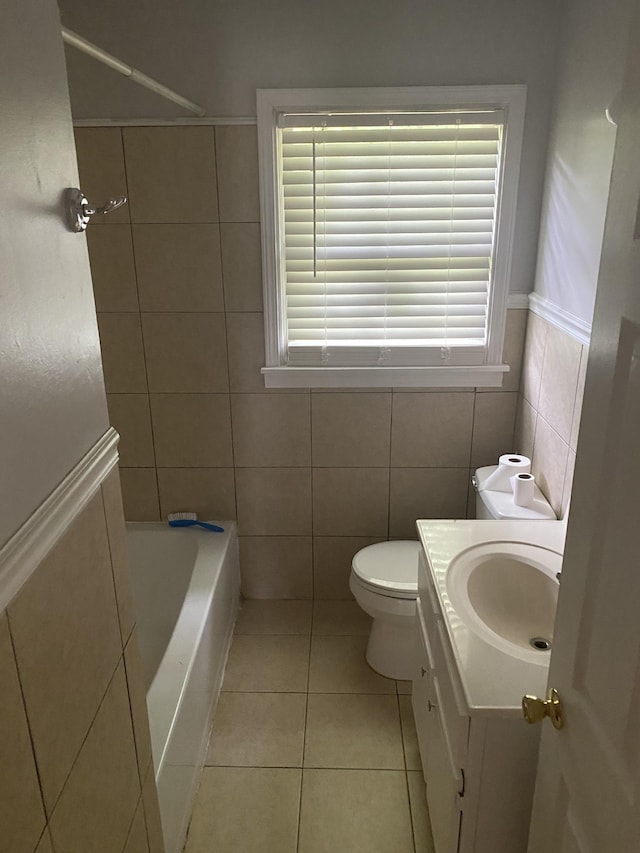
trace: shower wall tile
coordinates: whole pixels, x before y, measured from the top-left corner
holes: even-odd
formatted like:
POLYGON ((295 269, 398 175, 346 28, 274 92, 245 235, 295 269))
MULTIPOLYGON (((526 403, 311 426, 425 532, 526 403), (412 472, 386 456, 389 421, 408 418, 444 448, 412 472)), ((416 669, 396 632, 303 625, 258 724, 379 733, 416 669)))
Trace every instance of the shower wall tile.
POLYGON ((149 386, 150 392, 177 393, 211 393, 228 391, 228 375, 224 313, 142 313, 142 322, 149 386))
POLYGON ((218 180, 220 204, 220 222, 260 222, 258 167, 257 131, 256 126, 217 126, 215 130, 217 152, 218 180))
POLYGON ((131 521, 160 521, 160 514, 158 492, 158 476, 155 468, 130 468, 120 467, 120 473, 121 487, 125 518, 131 521))
POLYGON ((9 620, 46 808, 50 815, 93 719, 97 707, 108 685, 122 651, 120 631, 102 497, 99 492, 82 512, 44 560, 39 570, 31 576, 8 608, 9 620))
POLYGON ((151 312, 173 312, 192 311, 221 312, 224 308, 219 225, 195 224, 168 224, 134 225, 132 229, 140 304, 140 310, 151 312))
POLYGON ((91 228, 86 230, 96 308, 97 312, 139 312, 138 297, 131 231, 130 224, 113 224, 108 228, 91 228))
POLYGON ((254 393, 265 393, 264 380, 260 371, 265 363, 264 320, 262 313, 227 313, 226 318, 229 364, 229 383, 231 392, 254 393))
POLYGON ((268 536, 240 536, 240 554, 243 597, 251 599, 271 598, 294 599, 311 599, 313 595, 313 571, 312 536, 268 536))
POLYGON ((391 538, 418 539, 415 524, 416 519, 441 518, 465 518, 467 510, 467 489, 470 473, 469 469, 455 468, 392 468, 390 474, 390 511, 389 534, 391 538))
POLYGON ((198 223, 218 221, 217 187, 214 133, 212 127, 173 128, 169 127, 128 127, 123 130, 124 144, 132 223, 198 223))
POLYGON ((231 416, 228 394, 150 394, 157 465, 161 467, 229 467, 233 465, 231 433, 231 416))
POLYGON ((151 467, 155 466, 154 439, 151 426, 151 418, 149 406, 149 396, 145 394, 108 394, 107 399, 109 415, 111 423, 120 434, 121 438, 118 448, 120 463, 123 467, 151 467))
MULTIPOLYGON (((82 190, 92 203, 102 204, 110 198, 120 196, 129 197, 125 169, 122 133, 121 128, 76 128, 74 132, 77 158, 82 190)), ((112 225, 130 221, 130 205, 126 204, 104 217, 96 216, 91 225, 112 225)))
POLYGON ((139 777, 141 785, 143 783, 150 765, 152 756, 150 734, 146 700, 147 685, 144 679, 138 643, 137 632, 134 630, 126 645, 124 652, 125 669, 128 689, 131 702, 131 711, 139 777))
POLYGON ((147 389, 147 382, 140 315, 136 313, 99 313, 98 323, 104 375, 106 390, 111 393, 145 393, 147 389))
POLYGON ((239 533, 246 536, 259 535, 308 535, 312 533, 311 512, 311 468, 236 468, 236 478, 238 525, 239 533))
POLYGON ((22 695, 6 616, 4 612, 0 617, 0 725, 0 822, 3 849, 10 851, 34 851, 45 825, 45 815, 22 695))
POLYGON ((390 450, 392 393, 340 393, 330 394, 311 392, 312 414, 313 465, 321 467, 388 467, 390 450))
POLYGON ((313 468, 313 525, 314 535, 375 536, 386 538, 388 532, 389 468, 313 468))
POLYGON ((391 465, 395 467, 423 466, 428 467, 469 467, 473 424, 474 393, 414 393, 393 394, 393 419, 391 453, 391 465))
POLYGON ((232 394, 233 438, 235 465, 239 467, 300 467, 311 465, 310 395, 272 394, 232 394))
POLYGON ((313 560, 314 582, 314 599, 354 599, 349 587, 349 582, 352 560, 355 554, 364 547, 384 540, 380 537, 315 536, 313 542, 314 549, 313 560))
POLYGON ((261 247, 260 226, 258 222, 252 223, 223 223, 220 227, 224 276, 225 309, 230 312, 261 312, 263 308, 261 247))
POLYGON ((158 468, 157 472, 160 497, 161 518, 165 520, 169 513, 184 511, 195 511, 201 520, 236 519, 235 481, 233 468, 158 468))
POLYGON ((127 642, 135 623, 135 619, 130 584, 130 574, 125 532, 123 507, 119 473, 116 467, 102 483, 102 492, 112 568, 122 641, 123 645, 127 642))
POLYGON ((476 468, 482 466, 496 464, 498 458, 501 454, 513 452, 514 431, 518 394, 514 392, 501 393, 485 393, 476 395, 475 401, 473 435, 471 455, 471 467, 476 468))

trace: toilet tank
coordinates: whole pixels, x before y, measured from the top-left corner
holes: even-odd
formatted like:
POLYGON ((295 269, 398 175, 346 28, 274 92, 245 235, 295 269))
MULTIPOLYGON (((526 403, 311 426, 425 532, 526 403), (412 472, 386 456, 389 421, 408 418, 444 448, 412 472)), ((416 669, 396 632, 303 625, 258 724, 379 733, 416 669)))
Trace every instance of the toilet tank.
POLYGON ((472 479, 476 495, 476 519, 497 519, 542 520, 554 519, 558 517, 536 484, 534 488, 534 501, 531 507, 521 507, 514 504, 512 493, 483 489, 483 484, 496 469, 497 465, 478 468, 472 479))

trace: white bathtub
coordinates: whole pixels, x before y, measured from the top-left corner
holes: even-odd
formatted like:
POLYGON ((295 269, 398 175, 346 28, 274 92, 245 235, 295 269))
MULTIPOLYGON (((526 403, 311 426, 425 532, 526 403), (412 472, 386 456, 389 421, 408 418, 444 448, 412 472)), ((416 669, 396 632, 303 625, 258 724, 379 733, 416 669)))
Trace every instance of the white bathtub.
POLYGON ((148 689, 147 696, 153 756, 163 829, 167 853, 178 853, 182 850, 193 803, 206 752, 211 716, 218 697, 239 603, 240 581, 237 534, 235 522, 218 522, 226 531, 222 534, 195 529, 173 529, 161 523, 128 523, 127 531, 132 587, 140 648, 148 689))

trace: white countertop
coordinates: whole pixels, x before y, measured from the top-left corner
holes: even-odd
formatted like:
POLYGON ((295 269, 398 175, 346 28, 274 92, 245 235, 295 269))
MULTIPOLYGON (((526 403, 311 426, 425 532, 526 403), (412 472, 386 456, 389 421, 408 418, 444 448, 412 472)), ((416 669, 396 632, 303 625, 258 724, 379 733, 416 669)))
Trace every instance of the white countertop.
POLYGON ((469 628, 456 612, 447 593, 446 576, 451 561, 464 550, 479 544, 502 541, 518 542, 537 545, 563 554, 566 526, 563 521, 467 520, 417 520, 417 527, 437 594, 468 708, 471 714, 498 714, 504 716, 521 716, 521 697, 526 693, 543 697, 546 693, 550 653, 541 653, 541 663, 531 663, 517 658, 491 644, 469 628))

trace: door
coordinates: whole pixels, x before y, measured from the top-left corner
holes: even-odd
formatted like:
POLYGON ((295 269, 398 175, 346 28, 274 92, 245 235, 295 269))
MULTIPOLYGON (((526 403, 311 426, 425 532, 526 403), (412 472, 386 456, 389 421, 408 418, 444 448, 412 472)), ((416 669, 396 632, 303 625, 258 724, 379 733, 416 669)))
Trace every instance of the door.
POLYGON ((549 686, 557 688, 564 706, 565 727, 557 732, 546 720, 543 731, 528 853, 625 853, 640 850, 640 491, 640 214, 640 28, 638 19, 632 28, 616 143, 573 492, 549 686))

